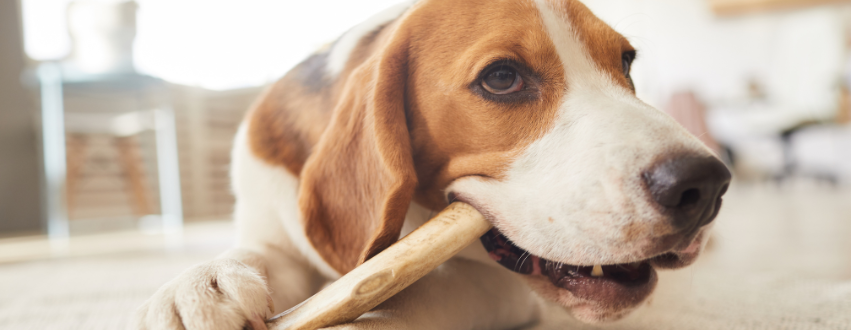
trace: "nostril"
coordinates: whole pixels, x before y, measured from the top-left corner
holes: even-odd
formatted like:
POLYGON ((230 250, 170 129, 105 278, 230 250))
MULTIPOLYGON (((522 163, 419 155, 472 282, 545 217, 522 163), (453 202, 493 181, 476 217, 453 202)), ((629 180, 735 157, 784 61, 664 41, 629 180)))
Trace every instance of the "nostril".
POLYGON ((687 155, 667 159, 655 164, 642 174, 651 200, 663 208, 663 214, 667 215, 675 226, 681 228, 693 228, 710 223, 717 213, 717 209, 720 205, 720 198, 727 189, 730 181, 730 173, 724 165, 714 157, 694 156, 687 155))
POLYGON ((699 189, 692 188, 694 189, 689 189, 683 192, 680 201, 676 207, 679 208, 683 208, 691 206, 697 204, 700 200, 701 195, 699 189))

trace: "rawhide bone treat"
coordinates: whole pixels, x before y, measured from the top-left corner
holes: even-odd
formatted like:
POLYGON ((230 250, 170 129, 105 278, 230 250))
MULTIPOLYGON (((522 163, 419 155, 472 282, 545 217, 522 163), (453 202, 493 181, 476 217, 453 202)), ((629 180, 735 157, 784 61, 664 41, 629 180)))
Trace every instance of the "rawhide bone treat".
POLYGON ((473 207, 461 202, 455 202, 425 224, 328 286, 304 302, 268 320, 266 324, 269 330, 312 330, 350 322, 372 309, 424 276, 459 252, 491 229, 492 225, 473 207))

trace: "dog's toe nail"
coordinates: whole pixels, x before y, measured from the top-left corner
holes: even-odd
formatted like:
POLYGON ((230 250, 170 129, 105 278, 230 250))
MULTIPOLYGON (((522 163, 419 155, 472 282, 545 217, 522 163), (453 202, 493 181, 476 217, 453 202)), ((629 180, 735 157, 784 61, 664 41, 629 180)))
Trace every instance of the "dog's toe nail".
POLYGON ((255 313, 249 320, 249 324, 250 324, 253 330, 268 330, 265 323, 264 318, 262 315, 255 313))

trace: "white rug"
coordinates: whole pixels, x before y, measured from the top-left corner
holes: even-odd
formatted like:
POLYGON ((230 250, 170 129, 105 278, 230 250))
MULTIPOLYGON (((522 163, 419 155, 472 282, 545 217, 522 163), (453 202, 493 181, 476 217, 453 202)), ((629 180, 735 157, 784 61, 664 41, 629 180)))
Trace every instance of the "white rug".
MULTIPOLYGON (((822 188, 782 191, 767 187, 737 187, 726 200, 710 250, 695 266, 684 270, 661 272, 659 286, 650 303, 626 319, 610 324, 593 326, 577 323, 558 307, 548 307, 544 321, 532 329, 581 329, 685 330, 730 329, 754 330, 799 329, 851 329, 851 196, 846 192, 822 188)), ((16 263, 0 265, 0 330, 102 329, 123 329, 132 312, 160 286, 188 267, 212 258, 226 248, 220 236, 213 235, 217 244, 192 244, 179 252, 122 252, 118 254, 16 263)), ((220 233, 230 234, 229 226, 221 226, 220 233)))

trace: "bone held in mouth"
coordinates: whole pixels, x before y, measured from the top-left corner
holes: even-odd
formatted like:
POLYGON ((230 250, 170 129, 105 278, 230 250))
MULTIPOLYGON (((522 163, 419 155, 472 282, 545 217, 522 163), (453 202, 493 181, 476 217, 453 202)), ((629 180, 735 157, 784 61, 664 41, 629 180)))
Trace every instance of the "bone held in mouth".
POLYGON ((429 221, 385 250, 331 284, 321 291, 302 303, 268 320, 266 326, 271 330, 319 329, 352 321, 418 280, 486 233, 492 226, 474 207, 461 202, 455 202, 429 221))

